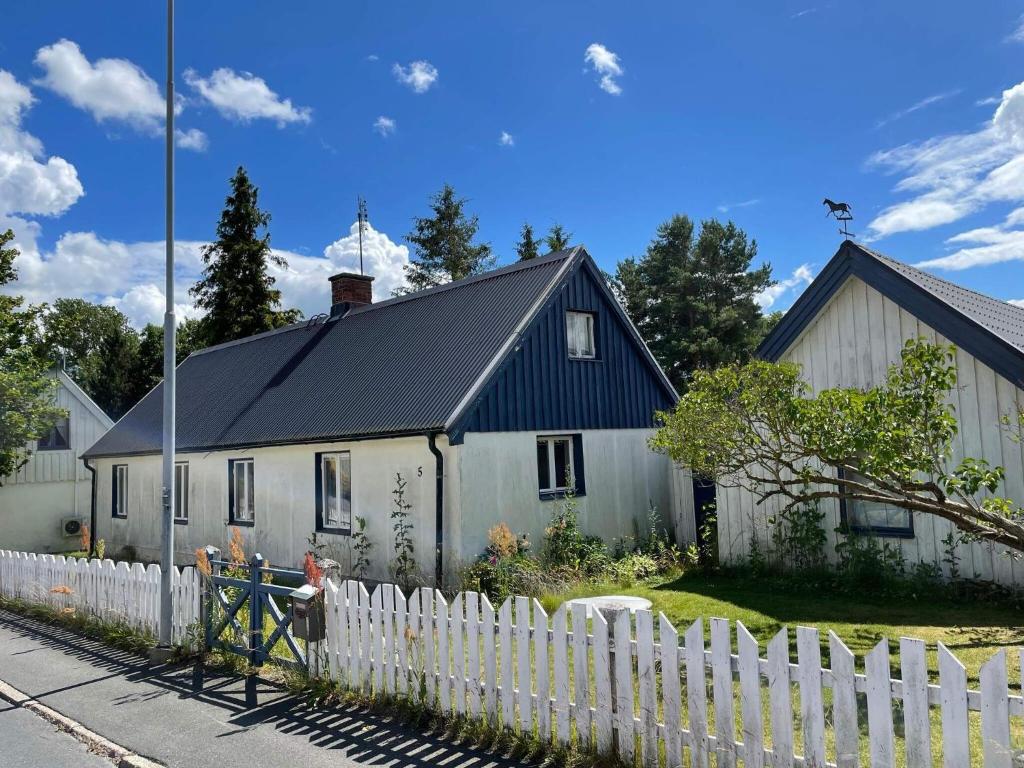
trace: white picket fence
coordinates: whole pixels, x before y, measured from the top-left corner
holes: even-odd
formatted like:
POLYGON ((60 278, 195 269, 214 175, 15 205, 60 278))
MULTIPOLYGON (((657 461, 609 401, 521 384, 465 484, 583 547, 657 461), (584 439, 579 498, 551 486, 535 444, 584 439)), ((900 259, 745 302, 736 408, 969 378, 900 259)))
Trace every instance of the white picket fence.
POLYGON ((589 620, 584 606, 563 606, 550 618, 538 601, 517 596, 495 609, 485 595, 466 591, 448 603, 439 591, 418 588, 407 597, 394 585, 380 585, 371 596, 360 582, 326 585, 327 638, 323 649, 331 679, 368 694, 410 698, 449 713, 465 714, 548 741, 617 752, 628 764, 665 768, 834 766, 852 768, 864 764, 874 767, 1010 768, 1016 764, 1010 720, 1024 717, 1024 699, 1009 692, 1005 649, 997 652, 980 670, 980 691, 969 690, 965 667, 940 643, 936 682, 930 682, 924 641, 904 638, 899 641, 900 678, 892 678, 888 642, 883 640, 864 658, 862 674, 852 653, 836 634, 828 633, 829 666, 823 667, 818 629, 796 628, 796 661, 790 657, 790 633, 784 628, 768 643, 766 655, 744 625, 723 619, 710 619, 710 645, 699 619, 681 634, 662 614, 620 612, 610 624, 598 610, 589 620), (933 761, 932 731, 938 744, 933 761))
MULTIPOLYGON (((145 567, 140 563, 115 562, 111 560, 89 560, 50 555, 0 550, 0 595, 58 608, 82 611, 109 621, 122 622, 159 636, 159 593, 161 570, 155 563, 145 567)), ((176 566, 171 576, 175 592, 172 637, 174 642, 185 642, 188 627, 199 619, 201 584, 196 568, 186 567, 180 571, 176 566)))

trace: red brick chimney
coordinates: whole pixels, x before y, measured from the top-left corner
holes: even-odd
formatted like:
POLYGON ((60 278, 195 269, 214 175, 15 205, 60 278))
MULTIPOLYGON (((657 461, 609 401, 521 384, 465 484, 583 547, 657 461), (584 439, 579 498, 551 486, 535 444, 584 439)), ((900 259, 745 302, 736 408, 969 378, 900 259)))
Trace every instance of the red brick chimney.
POLYGON ((370 276, 352 273, 339 273, 329 278, 331 283, 332 299, 331 316, 343 314, 353 307, 372 303, 372 282, 374 278, 370 276))

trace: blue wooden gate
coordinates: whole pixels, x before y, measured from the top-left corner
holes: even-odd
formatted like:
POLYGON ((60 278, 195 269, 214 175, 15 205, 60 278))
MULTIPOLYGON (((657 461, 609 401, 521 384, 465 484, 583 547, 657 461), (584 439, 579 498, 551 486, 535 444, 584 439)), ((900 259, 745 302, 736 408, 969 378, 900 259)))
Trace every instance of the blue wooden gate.
POLYGON ((204 601, 205 642, 208 649, 219 649, 246 657, 251 667, 261 667, 267 660, 282 666, 305 669, 307 665, 307 656, 292 634, 292 607, 288 598, 297 586, 304 582, 304 573, 298 570, 269 567, 258 552, 248 563, 229 562, 219 559, 219 551, 209 547, 211 571, 210 585, 204 601), (264 631, 268 623, 272 625, 269 632, 264 631), (274 581, 285 581, 289 586, 274 581))

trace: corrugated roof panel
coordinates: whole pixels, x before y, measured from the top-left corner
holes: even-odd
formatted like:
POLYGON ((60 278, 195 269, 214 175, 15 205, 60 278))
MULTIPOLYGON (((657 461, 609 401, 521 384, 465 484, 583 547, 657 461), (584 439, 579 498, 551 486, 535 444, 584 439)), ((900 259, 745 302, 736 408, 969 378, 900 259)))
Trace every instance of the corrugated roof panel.
MULTIPOLYGON (((180 451, 414 432, 440 428, 522 320, 576 251, 568 251, 511 266, 444 286, 356 309, 342 318, 312 325, 302 324, 204 350, 189 357, 177 370, 177 444, 180 451)), ((154 389, 84 455, 96 457, 156 452, 161 448, 162 385, 154 389)))

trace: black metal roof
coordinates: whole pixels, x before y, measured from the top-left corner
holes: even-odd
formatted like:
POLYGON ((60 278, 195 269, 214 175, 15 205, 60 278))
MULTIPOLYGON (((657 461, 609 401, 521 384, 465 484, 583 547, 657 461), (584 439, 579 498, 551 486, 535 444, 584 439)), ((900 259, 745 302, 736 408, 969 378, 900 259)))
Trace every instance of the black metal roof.
POLYGON ((1024 308, 976 292, 922 271, 851 241, 844 241, 837 252, 758 348, 758 355, 771 360, 778 360, 850 276, 856 276, 898 304, 904 307, 955 344, 977 358, 1018 387, 1024 386, 1024 308))
MULTIPOLYGON (((177 367, 177 447, 180 452, 408 434, 442 429, 522 324, 534 314, 571 264, 589 256, 577 247, 427 290, 353 309, 346 315, 321 322, 306 322, 195 352, 177 367)), ((153 389, 82 457, 120 456, 160 452, 162 433, 162 384, 153 389)))

